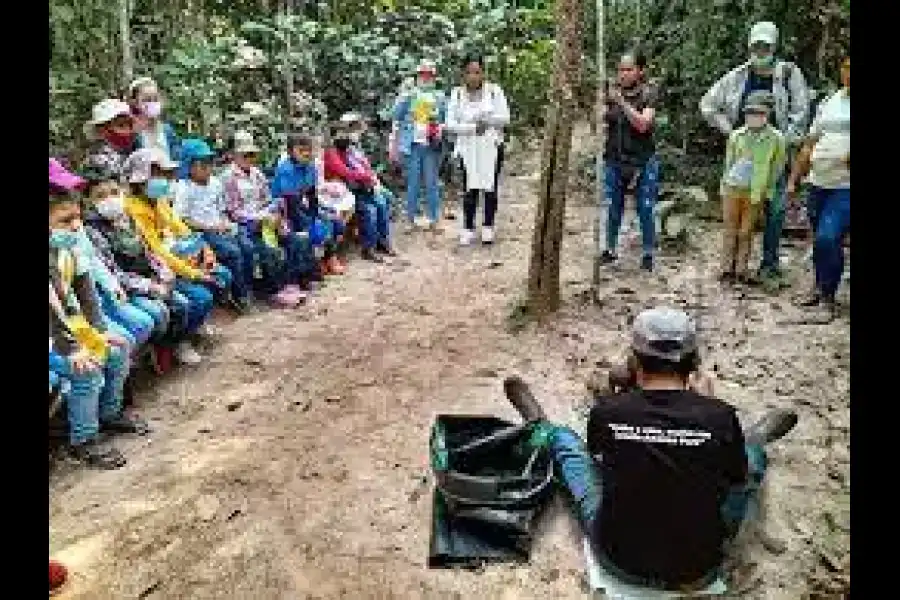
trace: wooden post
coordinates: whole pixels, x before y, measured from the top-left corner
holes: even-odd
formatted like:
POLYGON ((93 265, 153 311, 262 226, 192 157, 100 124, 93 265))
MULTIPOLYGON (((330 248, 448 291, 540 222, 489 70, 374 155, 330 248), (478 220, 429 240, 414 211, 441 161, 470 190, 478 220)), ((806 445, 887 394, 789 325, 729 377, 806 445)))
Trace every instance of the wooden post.
POLYGON ((553 85, 550 107, 544 133, 538 205, 536 215, 529 272, 527 306, 528 315, 539 317, 557 310, 560 304, 560 255, 567 189, 572 133, 577 104, 577 91, 581 73, 581 54, 583 43, 582 7, 580 0, 557 0, 555 8, 556 26, 556 46, 554 60, 553 85))
POLYGON ((604 0, 595 0, 596 4, 597 54, 596 58, 598 75, 596 109, 597 135, 598 143, 595 162, 596 212, 594 231, 594 240, 595 250, 593 264, 592 282, 595 288, 599 285, 601 269, 600 258, 604 248, 603 232, 604 228, 603 224, 605 212, 605 168, 603 156, 606 138, 605 115, 605 88, 607 80, 606 69, 606 59, 604 45, 604 0))
POLYGON ((121 88, 125 90, 133 78, 134 73, 133 60, 130 35, 130 19, 129 0, 118 0, 119 26, 119 32, 122 66, 122 83, 121 88))

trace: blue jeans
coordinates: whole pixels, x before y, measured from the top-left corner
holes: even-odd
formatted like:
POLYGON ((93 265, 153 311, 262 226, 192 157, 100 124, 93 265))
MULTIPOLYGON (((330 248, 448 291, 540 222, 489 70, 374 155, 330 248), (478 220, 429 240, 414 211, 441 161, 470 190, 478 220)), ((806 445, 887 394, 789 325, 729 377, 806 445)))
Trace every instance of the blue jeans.
POLYGON ((363 249, 374 248, 379 244, 390 245, 389 207, 384 196, 371 193, 357 193, 356 198, 356 214, 360 224, 361 242, 363 249))
POLYGON ((59 370, 59 375, 69 381, 70 385, 63 395, 66 402, 69 426, 70 444, 79 445, 90 441, 98 436, 100 421, 111 421, 122 414, 124 384, 130 367, 127 353, 117 347, 111 347, 103 368, 82 373, 73 373, 67 361, 64 369, 59 370))
POLYGON ((249 297, 253 271, 253 248, 248 244, 243 244, 238 236, 217 233, 203 232, 203 238, 215 253, 217 260, 229 270, 231 275, 231 292, 235 299, 245 299, 249 297))
POLYGON ((315 271, 316 261, 312 244, 308 236, 300 236, 295 233, 291 233, 280 240, 285 252, 285 283, 291 285, 299 285, 315 271))
POLYGON ((145 296, 134 296, 129 299, 130 304, 141 310, 152 318, 154 322, 154 328, 152 334, 155 339, 165 336, 168 330, 170 321, 170 312, 167 306, 162 300, 145 296))
POLYGON ((285 284, 285 262, 280 248, 274 248, 266 244, 259 232, 252 232, 247 229, 243 229, 239 238, 241 247, 244 254, 245 268, 249 264, 249 281, 254 281, 254 266, 258 262, 262 275, 260 285, 263 292, 268 295, 277 294, 285 284), (247 260, 248 253, 251 259, 247 260))
POLYGON ((826 195, 821 193, 815 193, 811 189, 806 198, 806 211, 808 220, 810 225, 810 229, 814 235, 817 229, 823 201, 826 195))
MULTIPOLYGON (((645 256, 652 256, 655 246, 655 231, 654 208, 657 201, 659 190, 660 163, 657 157, 653 155, 639 171, 637 186, 635 195, 642 236, 642 251, 645 256)), ((609 252, 616 254, 618 238, 624 214, 625 204, 625 187, 628 182, 624 181, 622 166, 613 160, 605 163, 605 190, 609 204, 606 234, 606 245, 609 252)))
POLYGON ((175 282, 173 296, 179 302, 183 301, 187 303, 187 315, 185 333, 194 334, 208 317, 214 306, 214 295, 203 284, 179 278, 175 282))
POLYGON ((101 302, 101 310, 110 320, 119 325, 128 332, 130 345, 137 347, 145 345, 152 335, 155 325, 153 317, 132 304, 115 299, 106 290, 98 290, 101 302))
POLYGON ((407 217, 410 221, 414 220, 418 212, 419 194, 421 180, 424 180, 425 192, 427 200, 427 214, 430 222, 437 222, 440 216, 441 200, 438 184, 438 169, 440 157, 440 151, 431 148, 425 144, 413 143, 407 156, 406 171, 407 184, 406 195, 406 207, 407 217))
MULTIPOLYGON (((565 427, 555 427, 548 448, 557 469, 557 476, 573 504, 577 516, 586 533, 591 531, 591 526, 600 509, 602 483, 593 458, 583 440, 572 429, 565 427)), ((735 534, 747 516, 752 502, 761 486, 767 466, 767 457, 764 449, 757 445, 752 446, 748 445, 746 449, 749 475, 746 483, 733 491, 726 500, 722 508, 723 518, 729 531, 735 534)))
POLYGON ((785 217, 785 210, 787 195, 787 174, 783 173, 776 183, 774 198, 764 202, 764 229, 762 239, 762 258, 760 266, 760 272, 775 274, 780 273, 780 259, 779 255, 780 243, 785 217))
POLYGON ((830 189, 814 187, 810 190, 810 202, 819 205, 815 234, 813 258, 815 269, 816 287, 825 298, 833 298, 841 280, 845 264, 845 259, 842 242, 843 237, 850 228, 850 189, 830 189))

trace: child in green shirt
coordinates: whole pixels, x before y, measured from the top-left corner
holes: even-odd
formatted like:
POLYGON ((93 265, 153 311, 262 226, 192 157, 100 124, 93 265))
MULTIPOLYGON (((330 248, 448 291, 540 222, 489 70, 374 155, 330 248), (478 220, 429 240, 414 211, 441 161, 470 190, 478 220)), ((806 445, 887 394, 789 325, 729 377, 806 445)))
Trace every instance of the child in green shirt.
POLYGON ((731 132, 727 143, 725 163, 720 191, 723 203, 723 218, 724 224, 721 280, 751 283, 748 267, 754 223, 764 201, 773 199, 777 180, 785 166, 786 156, 786 143, 783 135, 769 123, 772 100, 771 92, 755 91, 749 94, 744 107, 745 125, 731 132))

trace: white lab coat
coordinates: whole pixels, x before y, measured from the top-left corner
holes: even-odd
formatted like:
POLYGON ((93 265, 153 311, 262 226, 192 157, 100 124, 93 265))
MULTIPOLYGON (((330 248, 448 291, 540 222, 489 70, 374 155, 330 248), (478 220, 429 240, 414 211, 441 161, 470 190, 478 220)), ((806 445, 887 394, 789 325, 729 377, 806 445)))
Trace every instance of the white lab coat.
POLYGON ((481 97, 473 101, 470 97, 465 87, 457 87, 452 90, 447 110, 445 131, 456 136, 454 155, 461 158, 465 169, 467 191, 473 190, 494 191, 496 165, 498 156, 498 146, 503 143, 503 127, 510 123, 509 109, 505 95, 498 85, 486 82, 483 86, 481 97), (476 135, 476 122, 480 120, 486 122, 488 126, 483 135, 476 135))

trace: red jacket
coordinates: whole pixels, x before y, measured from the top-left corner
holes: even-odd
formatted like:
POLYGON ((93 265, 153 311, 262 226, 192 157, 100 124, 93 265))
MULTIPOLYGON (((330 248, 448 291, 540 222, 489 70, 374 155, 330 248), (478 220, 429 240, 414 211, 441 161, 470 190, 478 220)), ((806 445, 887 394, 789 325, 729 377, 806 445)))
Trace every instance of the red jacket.
POLYGON ((347 166, 344 155, 335 148, 332 147, 325 150, 323 158, 323 173, 325 181, 332 180, 340 180, 350 184, 373 185, 375 179, 367 160, 362 162, 359 169, 352 169, 347 166))

